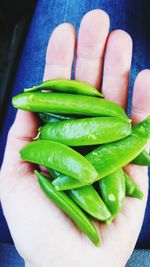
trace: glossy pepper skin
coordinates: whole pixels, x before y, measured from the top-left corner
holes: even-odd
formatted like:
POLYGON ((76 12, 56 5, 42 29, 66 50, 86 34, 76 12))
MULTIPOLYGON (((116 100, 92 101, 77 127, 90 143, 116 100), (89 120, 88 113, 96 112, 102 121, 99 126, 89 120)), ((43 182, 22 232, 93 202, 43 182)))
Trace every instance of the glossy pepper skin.
POLYGON ((68 195, 63 192, 57 192, 53 186, 52 185, 49 179, 44 176, 37 171, 35 171, 36 176, 38 177, 38 181, 42 189, 51 200, 62 210, 68 215, 83 233, 88 236, 89 239, 97 246, 101 245, 100 244, 99 236, 97 231, 94 225, 87 217, 82 211, 71 199, 68 195))
POLYGON ((107 175, 111 173, 124 166, 133 160, 143 149, 147 143, 150 137, 150 116, 148 116, 145 120, 133 126, 132 133, 132 134, 125 138, 121 140, 111 143, 102 145, 87 155, 86 157, 92 164, 96 169, 99 175, 99 178, 102 178, 107 175), (108 174, 106 173, 109 172, 108 174))
MULTIPOLYGON (((88 185, 86 186, 71 190, 68 191, 69 196, 85 211, 94 218, 101 221, 105 221, 112 216, 111 215, 111 214, 103 201, 95 189, 92 185, 88 185)), ((59 175, 59 173, 50 169, 48 169, 48 170, 50 174, 54 179, 58 177, 59 175)))
POLYGON ((71 148, 68 147, 62 144, 56 142, 44 140, 37 140, 39 141, 34 141, 28 144, 24 147, 21 149, 20 154, 22 159, 33 163, 43 165, 43 166, 51 168, 61 172, 62 173, 69 175, 87 183, 91 183, 96 179, 97 175, 97 173, 95 169, 87 159, 77 152, 71 148))
POLYGON ((87 83, 75 80, 57 79, 51 79, 53 80, 49 80, 45 81, 38 85, 31 88, 25 89, 24 88, 24 92, 32 92, 44 89, 55 91, 65 92, 70 93, 81 94, 85 95, 101 97, 103 96, 96 88, 91 85, 87 83))
POLYGON ((124 172, 125 181, 126 195, 132 197, 136 198, 141 199, 144 197, 144 194, 139 187, 129 175, 126 175, 128 174, 124 172))
POLYGON ((107 223, 111 223, 111 222, 121 210, 124 203, 125 197, 125 180, 124 175, 122 169, 120 169, 105 177, 99 181, 100 193, 101 191, 102 198, 104 202, 110 211, 112 216, 107 221, 107 223))
POLYGON ((12 98, 12 103, 15 108, 21 109, 34 112, 49 112, 59 114, 57 113, 64 114, 70 114, 94 116, 103 116, 116 117, 124 119, 129 121, 128 117, 124 111, 120 106, 113 102, 95 97, 80 95, 61 93, 56 93, 36 92, 32 92, 30 93, 23 93, 16 96, 12 98))
POLYGON ((66 120, 75 119, 71 116, 67 116, 58 114, 48 113, 40 113, 38 114, 40 118, 44 123, 55 122, 59 122, 63 120, 66 120))
POLYGON ((50 173, 51 178, 55 179, 56 178, 60 176, 61 174, 61 173, 53 169, 49 168, 47 168, 49 175, 50 173))
MULTIPOLYGON (((85 156, 87 160, 88 159, 98 172, 98 176, 96 180, 99 180, 104 177, 110 174, 123 167, 133 160, 142 151, 149 140, 150 136, 150 115, 145 120, 133 126, 132 134, 125 138, 121 140, 111 143, 102 145, 97 148, 85 156)), ((64 180, 59 177, 53 182, 53 184, 57 190, 66 190, 75 188, 86 185, 85 183, 76 181, 71 177, 65 176, 64 180)))
POLYGON ((144 166, 150 166, 150 156, 146 150, 144 150, 131 162, 137 165, 144 166))
POLYGON ((78 180, 66 175, 60 174, 56 179, 52 181, 53 186, 54 186, 57 191, 61 191, 75 189, 82 187, 86 185, 86 183, 83 183, 82 181, 82 183, 78 180))
POLYGON ((40 119, 43 123, 47 123, 60 122, 61 120, 55 117, 52 117, 48 115, 45 113, 38 113, 38 115, 40 119))
POLYGON ((105 221, 111 217, 111 214, 106 204, 106 202, 105 204, 92 185, 88 185, 86 186, 70 190, 68 192, 71 198, 85 211, 94 218, 101 221, 105 221))
POLYGON ((128 121, 113 117, 94 117, 92 118, 84 118, 80 119, 68 120, 63 121, 54 123, 49 123, 45 125, 39 129, 40 133, 40 139, 47 140, 51 140, 62 143, 69 146, 82 146, 89 145, 102 144, 119 140, 131 134, 131 125, 128 121))

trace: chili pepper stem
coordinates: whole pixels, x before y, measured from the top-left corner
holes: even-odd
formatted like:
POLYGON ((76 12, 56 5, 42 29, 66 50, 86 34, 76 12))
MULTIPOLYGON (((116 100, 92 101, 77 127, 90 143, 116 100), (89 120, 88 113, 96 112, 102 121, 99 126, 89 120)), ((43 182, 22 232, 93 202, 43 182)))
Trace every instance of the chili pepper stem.
POLYGON ((108 225, 112 225, 111 224, 114 218, 114 216, 112 216, 106 220, 106 224, 108 225))
MULTIPOLYGON (((39 139, 39 136, 40 136, 40 132, 37 133, 37 135, 32 140, 34 140, 35 141, 39 139)), ((40 129, 41 127, 39 128, 40 129)), ((38 130, 39 131, 39 130, 38 130)))

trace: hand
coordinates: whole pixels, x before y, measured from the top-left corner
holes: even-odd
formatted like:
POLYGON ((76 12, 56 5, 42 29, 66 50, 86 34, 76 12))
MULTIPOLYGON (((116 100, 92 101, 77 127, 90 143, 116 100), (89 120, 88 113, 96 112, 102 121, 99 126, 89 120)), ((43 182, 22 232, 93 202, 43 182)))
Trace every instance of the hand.
MULTIPOLYGON (((148 181, 147 168, 131 165, 127 167, 127 171, 145 193, 145 198, 141 201, 127 197, 122 211, 110 226, 98 222, 97 227, 101 231, 102 242, 102 246, 97 248, 75 227, 71 220, 52 203, 43 193, 38 185, 36 177, 33 173, 35 166, 26 162, 22 162, 19 156, 19 150, 36 136, 39 123, 34 113, 18 111, 15 121, 9 132, 5 156, 1 172, 0 185, 2 206, 14 241, 17 249, 26 262, 26 267, 61 267, 90 266, 117 267, 121 267, 125 265, 134 247, 142 224, 146 203, 148 187, 148 181)), ((108 35, 109 27, 109 18, 107 14, 100 10, 95 10, 86 14, 83 18, 80 27, 77 45, 77 58, 75 70, 75 79, 88 82, 99 88, 102 78, 102 67, 104 62, 102 90, 105 97, 118 103, 125 108, 127 103, 128 85, 132 51, 132 41, 130 37, 126 32, 119 30, 115 30, 108 35)), ((75 47, 75 31, 72 25, 66 23, 57 27, 52 34, 47 48, 46 63, 44 75, 44 79, 48 79, 61 77, 70 79, 75 47)), ((132 112, 131 116, 134 124, 143 120, 150 111, 150 71, 146 70, 139 73, 134 85, 132 112)))

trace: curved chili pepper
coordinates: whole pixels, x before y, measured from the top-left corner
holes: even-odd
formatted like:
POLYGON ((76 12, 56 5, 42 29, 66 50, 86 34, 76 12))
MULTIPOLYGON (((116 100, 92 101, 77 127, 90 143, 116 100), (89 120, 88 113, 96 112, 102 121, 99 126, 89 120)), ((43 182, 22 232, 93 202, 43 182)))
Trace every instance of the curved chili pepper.
POLYGON ((97 246, 101 245, 100 244, 99 236, 97 231, 94 225, 82 211, 70 198, 68 195, 63 192, 57 192, 53 186, 52 185, 49 179, 41 174, 37 171, 35 171, 36 176, 37 174, 38 180, 38 181, 42 189, 51 200, 62 210, 69 216, 83 233, 88 236, 91 241, 97 246))
MULTIPOLYGON (((145 120, 133 126, 133 129, 132 134, 125 138, 121 140, 111 143, 102 145, 97 148, 85 156, 91 163, 94 166, 98 173, 98 177, 95 179, 98 180, 114 172, 118 169, 123 167, 133 160, 144 148, 148 141, 150 137, 150 116, 148 116, 145 120)), ((64 180, 59 177, 53 182, 53 184, 57 189, 58 190, 72 189, 78 187, 83 186, 86 184, 83 182, 79 182, 75 181, 72 177, 68 177, 66 175, 64 180)))
MULTIPOLYGON (((106 221, 110 216, 111 218, 111 214, 99 195, 95 189, 92 185, 88 185, 86 186, 71 190, 68 191, 69 196, 85 211, 90 215, 95 218, 101 221, 106 221)), ((59 172, 57 172, 54 170, 48 169, 48 170, 50 174, 54 179, 58 177, 59 176, 59 172)))
POLYGON ((41 113, 43 112, 39 113, 38 114, 39 117, 43 123, 50 123, 53 122, 51 123, 56 122, 60 122, 61 120, 57 118, 53 117, 50 116, 45 113, 41 113))
POLYGON ((131 162, 137 165, 144 166, 150 166, 150 156, 146 150, 144 150, 131 162))
POLYGON ((42 113, 42 112, 38 114, 41 120, 45 123, 55 122, 59 122, 63 120, 69 120, 74 119, 74 117, 57 114, 49 113, 42 113))
POLYGON ((20 94, 12 98, 13 107, 29 111, 38 112, 47 112, 65 114, 75 114, 79 115, 98 116, 103 116, 116 117, 124 119, 129 121, 128 117, 124 111, 120 106, 113 102, 95 97, 80 95, 61 93, 56 93, 37 92, 33 92, 29 93, 20 94))
POLYGON ((141 191, 139 187, 129 175, 126 175, 128 174, 124 172, 125 181, 126 195, 132 197, 136 198, 141 199, 144 197, 144 193, 141 191))
POLYGON ((125 138, 121 140, 112 143, 106 144, 103 145, 97 148, 93 151, 89 153, 86 157, 92 164, 96 169, 99 175, 98 178, 102 178, 107 175, 111 173, 124 166, 133 160, 143 149, 147 143, 150 137, 150 116, 148 116, 145 120, 133 126, 132 133, 132 134, 125 138))
POLYGON ((70 197, 85 211, 90 215, 98 220, 103 221, 104 221, 108 220, 111 216, 109 209, 106 204, 101 198, 98 194, 97 192, 92 185, 88 185, 86 186, 70 190, 68 192, 70 197))
POLYGON ((45 166, 54 169, 63 173, 71 176, 87 183, 91 183, 96 179, 97 175, 97 173, 95 169, 92 165, 87 159, 77 152, 71 148, 68 147, 62 144, 52 141, 39 140, 30 143, 25 146, 20 152, 21 156, 22 159, 27 161, 45 166))
POLYGON ((61 173, 53 169, 49 168, 47 168, 48 172, 53 179, 54 177, 54 179, 60 176, 61 174, 61 173))
POLYGON ((87 118, 68 120, 52 123, 45 124, 44 126, 39 128, 40 135, 40 139, 47 140, 51 140, 62 143, 69 146, 82 146, 89 145, 102 144, 115 141, 123 138, 131 134, 131 125, 128 121, 113 117, 95 117, 91 118, 87 118))
POLYGON ((57 79, 51 79, 53 80, 49 80, 45 81, 38 85, 31 88, 24 89, 24 92, 31 92, 38 91, 44 89, 55 91, 59 91, 63 92, 80 94, 94 96, 103 97, 103 96, 96 88, 91 85, 87 83, 75 80, 57 79))
POLYGON ((52 182, 53 185, 57 191, 61 191, 75 189, 82 187, 86 185, 87 184, 71 177, 66 175, 60 174, 60 176, 59 176, 54 180, 52 182))
POLYGON ((104 202, 110 211, 112 216, 111 217, 107 219, 107 223, 111 223, 111 222, 121 210, 124 203, 125 197, 125 180, 124 175, 122 169, 120 169, 105 177, 99 181, 100 193, 101 191, 102 198, 104 202))

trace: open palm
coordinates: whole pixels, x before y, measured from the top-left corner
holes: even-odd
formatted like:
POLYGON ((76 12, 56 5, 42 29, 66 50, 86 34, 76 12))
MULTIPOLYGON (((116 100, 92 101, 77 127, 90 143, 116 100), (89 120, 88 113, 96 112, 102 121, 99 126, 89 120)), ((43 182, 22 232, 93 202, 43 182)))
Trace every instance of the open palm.
MULTIPOLYGON (((43 193, 38 185, 36 177, 33 173, 35 166, 31 164, 21 161, 19 154, 19 150, 36 136, 39 123, 35 114, 28 112, 18 111, 15 121, 9 132, 6 150, 0 178, 1 199, 4 212, 13 238, 16 246, 20 254, 24 259, 27 267, 62 267, 87 266, 120 267, 125 265, 135 245, 141 226, 145 209, 148 187, 148 181, 147 168, 132 165, 128 166, 126 170, 138 184, 146 195, 142 201, 130 198, 126 198, 125 204, 121 212, 110 226, 105 225, 101 223, 96 223, 97 229, 101 231, 102 246, 97 248, 78 230, 71 220, 52 203, 43 193)), ((76 52, 77 54, 75 73, 75 79, 82 81, 88 82, 98 88, 102 81, 102 92, 106 98, 118 103, 126 108, 128 89, 128 84, 132 52, 132 41, 130 37, 126 32, 119 30, 115 30, 108 35, 109 29, 109 18, 107 14, 100 10, 93 10, 84 16, 80 26, 76 52), (102 68, 103 70, 103 82, 102 79, 102 68)), ((75 36, 75 31, 72 25, 65 23, 57 27, 53 32, 49 41, 46 58, 46 63, 44 75, 44 79, 58 78, 62 77, 67 79, 71 78, 72 63, 74 58, 76 37, 75 36)), ((133 124, 143 120, 150 111, 150 71, 146 70, 140 73, 135 81, 133 97, 132 113, 131 116, 133 124)))

